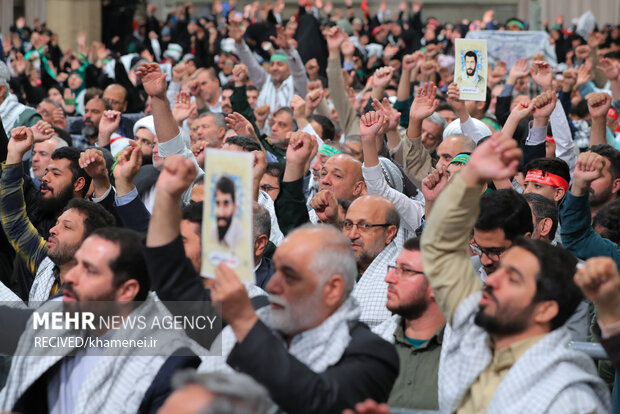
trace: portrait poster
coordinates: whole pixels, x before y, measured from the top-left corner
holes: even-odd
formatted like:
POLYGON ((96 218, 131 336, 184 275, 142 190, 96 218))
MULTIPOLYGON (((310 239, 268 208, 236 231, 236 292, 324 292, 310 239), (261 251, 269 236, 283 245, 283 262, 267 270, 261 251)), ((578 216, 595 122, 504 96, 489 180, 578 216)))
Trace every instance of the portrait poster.
POLYGON ((486 99, 488 72, 487 47, 486 40, 456 39, 455 52, 455 73, 454 78, 459 87, 460 97, 461 100, 485 101, 486 99))
POLYGON ((219 263, 224 262, 235 271, 241 280, 249 282, 254 282, 253 270, 254 266, 252 246, 253 238, 252 215, 253 211, 252 196, 252 176, 253 154, 249 153, 225 151, 208 148, 205 157, 204 200, 202 231, 202 255, 201 276, 210 278, 215 277, 215 268, 219 263))

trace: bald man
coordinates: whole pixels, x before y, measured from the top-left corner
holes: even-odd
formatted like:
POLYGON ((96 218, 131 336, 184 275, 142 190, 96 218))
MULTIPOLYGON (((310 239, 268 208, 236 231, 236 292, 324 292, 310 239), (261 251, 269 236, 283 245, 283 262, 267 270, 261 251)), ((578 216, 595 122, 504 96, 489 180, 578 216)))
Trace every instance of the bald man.
POLYGON ((362 163, 349 155, 345 154, 338 154, 328 159, 323 166, 320 173, 320 178, 319 191, 328 190, 332 192, 337 199, 352 201, 366 193, 366 188, 362 172, 362 163))
POLYGON ((352 294, 358 301, 362 310, 360 320, 372 328, 390 317, 392 313, 386 308, 387 294, 387 284, 384 279, 387 273, 387 266, 394 264, 402 245, 402 236, 397 237, 400 224, 400 217, 393 204, 381 196, 375 195, 366 195, 356 199, 349 207, 343 223, 343 232, 351 242, 358 268, 358 281, 352 294))
MULTIPOLYGON (((122 114, 126 113, 128 105, 127 92, 126 88, 119 84, 114 83, 106 87, 102 95, 103 100, 107 109, 110 109, 118 111, 122 114)), ((133 121, 125 117, 121 117, 121 121, 117 132, 122 136, 132 139, 134 138, 133 127, 135 121, 133 121)))
MULTIPOLYGON (((401 165, 407 176, 418 188, 421 188, 421 181, 434 169, 431 156, 422 143, 421 139, 403 139, 397 146, 390 148, 390 153, 392 157, 397 163, 401 165)), ((447 137, 437 146, 436 151, 439 157, 436 168, 448 165, 454 156, 460 153, 471 153, 475 148, 475 142, 470 138, 464 135, 452 135, 447 137)))

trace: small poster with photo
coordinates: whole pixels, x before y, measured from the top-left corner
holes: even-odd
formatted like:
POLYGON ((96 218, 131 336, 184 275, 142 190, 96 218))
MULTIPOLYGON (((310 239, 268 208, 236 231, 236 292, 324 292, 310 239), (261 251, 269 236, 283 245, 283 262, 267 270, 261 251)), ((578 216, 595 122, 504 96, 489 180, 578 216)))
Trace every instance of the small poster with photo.
POLYGON ((456 39, 455 52, 455 67, 454 82, 458 83, 461 100, 485 101, 486 99, 488 73, 487 44, 485 40, 456 39))
POLYGON ((252 169, 254 156, 250 153, 225 151, 207 148, 205 158, 204 200, 202 231, 202 255, 201 276, 209 278, 215 277, 215 267, 222 262, 234 269, 241 280, 249 282, 254 282, 253 270, 254 266, 252 247, 252 214, 253 210, 252 199, 252 169))

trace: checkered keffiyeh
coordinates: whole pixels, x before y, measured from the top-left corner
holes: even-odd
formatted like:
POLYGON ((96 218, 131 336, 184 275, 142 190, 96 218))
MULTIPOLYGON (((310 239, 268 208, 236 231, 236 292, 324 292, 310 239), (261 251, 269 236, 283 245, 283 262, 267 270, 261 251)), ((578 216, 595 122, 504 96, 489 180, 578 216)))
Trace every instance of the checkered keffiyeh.
POLYGON ((396 236, 373 261, 363 274, 357 283, 352 293, 360 305, 361 311, 360 321, 366 323, 371 329, 380 324, 391 317, 392 313, 386 308, 387 298, 387 291, 388 285, 384 280, 387 273, 387 266, 394 264, 401 250, 403 244, 406 239, 408 232, 401 228, 398 232, 396 236))
MULTIPOLYGON (((137 413, 146 392, 162 366, 173 352, 181 348, 197 349, 197 345, 184 334, 169 330, 155 329, 148 332, 148 336, 156 339, 158 356, 148 356, 136 355, 136 350, 130 348, 116 349, 115 356, 102 356, 98 358, 82 384, 76 397, 73 413, 137 413)), ((37 336, 50 336, 48 331, 28 329, 21 336, 16 354, 13 359, 6 385, 0 393, 0 411, 11 411, 16 402, 32 384, 44 375, 51 367, 77 350, 69 347, 63 348, 63 356, 57 348, 51 355, 49 349, 32 349, 37 336)), ((146 302, 134 311, 133 315, 142 314, 148 318, 158 315, 162 317, 170 314, 161 302, 157 301, 152 292, 146 302)), ((66 330, 54 330, 52 335, 65 338, 86 336, 86 331, 66 330)), ((138 329, 122 330, 122 339, 142 339, 146 331, 138 329)), ((58 305, 48 301, 40 307, 38 311, 57 310, 58 305)), ((115 333, 110 339, 119 337, 115 333)))
MULTIPOLYGON (((318 326, 295 336, 291 342, 288 352, 298 360, 315 372, 322 372, 340 360, 351 339, 350 328, 359 321, 360 311, 359 307, 354 297, 349 297, 331 316, 318 326)), ((222 347, 222 356, 212 356, 203 358, 203 362, 198 370, 204 372, 225 371, 232 371, 231 367, 226 364, 226 359, 237 342, 231 327, 227 326, 220 335, 222 347)), ((269 327, 271 326, 270 318, 271 310, 268 306, 257 310, 258 317, 269 327)), ((285 347, 284 339, 281 346, 285 347)), ((279 335, 275 330, 274 334, 279 335)))
MULTIPOLYGON (((611 413, 609 392, 597 373, 592 361, 586 354, 572 350, 567 346, 572 337, 564 325, 552 331, 525 352, 510 369, 499 385, 488 408, 487 413, 495 414, 540 413, 611 413)), ((440 412, 456 412, 466 393, 483 370, 490 364, 493 357, 488 333, 474 323, 474 319, 482 292, 476 292, 461 302, 454 314, 452 324, 446 325, 442 346, 439 369, 438 392, 440 412)))
POLYGON ((54 284, 55 278, 53 271, 55 265, 47 255, 39 266, 32 286, 29 293, 29 303, 34 302, 38 304, 48 299, 52 288, 54 284))
POLYGON ((269 213, 271 220, 271 230, 269 239, 275 246, 279 246, 284 237, 279 227, 274 205, 274 203, 270 196, 265 192, 259 189, 258 200, 258 204, 265 208, 269 213))
POLYGON ((394 333, 396 329, 402 322, 402 317, 399 315, 392 315, 392 316, 379 325, 375 326, 371 331, 385 340, 393 344, 395 343, 394 333))

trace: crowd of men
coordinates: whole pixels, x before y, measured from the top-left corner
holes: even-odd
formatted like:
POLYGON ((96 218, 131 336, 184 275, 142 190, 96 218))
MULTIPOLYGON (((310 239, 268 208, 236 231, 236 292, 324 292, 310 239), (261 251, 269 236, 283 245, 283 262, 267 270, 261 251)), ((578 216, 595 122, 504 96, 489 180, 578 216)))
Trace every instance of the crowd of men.
MULTIPOLYGON (((342 10, 323 0, 300 1, 298 9, 286 14, 283 1, 241 5, 217 0, 202 15, 187 3, 159 22, 156 6, 150 4, 132 36, 91 42, 80 32, 75 45, 60 47, 57 36, 39 20, 32 29, 20 17, 2 42, 0 53, 0 301, 0 387, 0 411, 71 413, 103 412, 218 413, 388 413, 404 409, 448 413, 607 413, 620 410, 620 137, 620 26, 598 24, 587 34, 559 16, 552 26, 543 23, 557 60, 548 63, 541 52, 509 64, 500 60, 488 67, 486 101, 462 100, 454 76, 455 40, 477 30, 528 31, 528 23, 515 18, 499 23, 491 10, 480 20, 445 24, 426 14, 422 2, 402 3, 393 11, 383 0, 376 11, 348 0, 342 10), (114 357, 102 357, 83 347, 66 347, 59 353, 31 349, 42 333, 28 328, 33 312, 51 310, 58 303, 136 303, 130 314, 146 316, 169 312, 158 301, 200 303, 196 315, 219 309, 224 328, 216 336, 150 331, 164 345, 157 355, 146 356, 131 348, 114 357), (234 269, 220 263, 213 280, 201 276, 203 207, 216 211, 218 241, 230 244, 236 206, 230 178, 216 184, 222 200, 204 193, 206 148, 252 153, 253 228, 239 234, 252 239, 254 283, 242 282, 234 269), (608 355, 591 356, 574 344, 599 342, 608 355)), ((89 332, 98 337, 113 337, 114 332, 89 332)))

